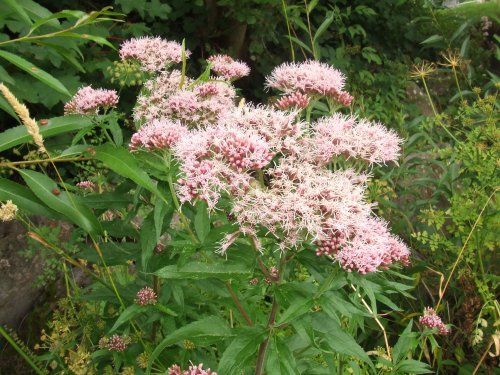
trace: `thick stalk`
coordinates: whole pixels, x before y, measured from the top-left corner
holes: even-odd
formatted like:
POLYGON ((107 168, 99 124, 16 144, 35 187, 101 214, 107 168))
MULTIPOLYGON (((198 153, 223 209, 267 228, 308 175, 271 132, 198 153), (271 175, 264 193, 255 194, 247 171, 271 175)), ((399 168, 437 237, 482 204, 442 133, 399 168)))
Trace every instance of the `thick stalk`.
MULTIPOLYGON (((264 366, 264 363, 271 333, 270 331, 268 336, 261 344, 259 348, 258 358, 257 359, 255 375, 262 375, 264 366)), ((268 321, 267 328, 271 330, 273 326, 275 322, 278 309, 278 304, 274 296, 272 306, 268 321)))

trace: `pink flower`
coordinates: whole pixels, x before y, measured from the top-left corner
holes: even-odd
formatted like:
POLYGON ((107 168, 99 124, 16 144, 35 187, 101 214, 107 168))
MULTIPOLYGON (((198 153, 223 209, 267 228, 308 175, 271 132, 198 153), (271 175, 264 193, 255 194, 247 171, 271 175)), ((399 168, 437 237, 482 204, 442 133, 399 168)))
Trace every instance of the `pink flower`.
POLYGON ((191 366, 189 366, 189 370, 182 370, 181 367, 175 364, 170 367, 167 371, 168 371, 168 375, 217 375, 217 373, 212 371, 211 370, 211 369, 204 370, 203 368, 203 364, 195 365, 191 363, 191 366))
POLYGON ((428 328, 431 329, 437 328, 438 334, 445 335, 449 333, 448 329, 441 319, 436 313, 434 309, 430 307, 426 307, 424 310, 424 314, 419 319, 419 323, 428 328))
POLYGON ((303 130, 303 124, 296 121, 297 112, 288 112, 276 110, 265 106, 254 106, 248 105, 241 108, 236 108, 223 114, 219 119, 219 123, 228 126, 244 129, 253 130, 267 141, 277 152, 281 151, 287 139, 295 139, 301 135, 303 130))
POLYGON ((113 351, 123 352, 131 342, 130 338, 126 336, 121 336, 114 334, 116 335, 111 336, 107 342, 107 346, 108 350, 113 351))
POLYGON ((387 228, 387 223, 382 219, 371 217, 367 217, 362 221, 354 222, 351 235, 349 239, 335 257, 339 261, 343 268, 349 271, 355 270, 362 274, 377 271, 378 267, 384 267, 396 261, 401 261, 406 264, 409 257, 409 251, 403 243, 396 237, 390 234, 387 228))
POLYGON ((334 157, 343 155, 347 158, 361 158, 367 161, 371 164, 376 163, 384 163, 395 160, 399 157, 400 147, 402 140, 393 130, 388 129, 380 123, 374 123, 364 120, 358 121, 353 117, 340 114, 335 114, 330 117, 321 119, 313 125, 313 136, 311 140, 316 160, 323 164, 327 164, 334 157))
POLYGON ((265 140, 252 130, 244 130, 220 125, 215 127, 210 127, 192 132, 190 137, 178 143, 175 147, 175 155, 181 163, 181 171, 185 177, 178 183, 178 189, 181 200, 186 201, 198 196, 205 200, 212 209, 215 205, 223 191, 235 195, 247 190, 252 177, 246 171, 259 169, 268 164, 273 156, 273 152, 265 140))
POLYGON ((135 303, 136 303, 143 306, 146 305, 153 305, 157 303, 157 296, 153 289, 149 287, 145 287, 138 291, 136 295, 135 303))
POLYGON ((134 110, 134 118, 138 121, 145 120, 149 121, 153 119, 164 118, 181 121, 184 125, 194 128, 205 126, 216 123, 221 115, 234 108, 234 99, 236 95, 233 87, 225 82, 205 82, 190 88, 192 81, 186 79, 186 89, 179 89, 180 79, 180 75, 175 71, 170 74, 163 74, 155 80, 146 83, 145 87, 149 92, 143 95, 138 98, 138 104, 134 110))
MULTIPOLYGON (((159 71, 163 69, 168 65, 174 63, 178 63, 182 61, 182 46, 177 42, 165 40, 159 37, 151 37, 134 38, 126 41, 121 45, 119 53, 122 60, 129 59, 135 59, 139 61, 143 70, 151 72, 159 71)), ((185 53, 186 57, 189 57, 190 51, 186 50, 185 53)))
POLYGON ((189 134, 188 129, 182 125, 177 121, 163 120, 154 120, 141 127, 132 137, 129 147, 132 150, 136 150, 143 147, 149 150, 157 150, 168 149, 170 148, 181 139, 189 134))
POLYGON ((285 63, 275 68, 267 79, 267 86, 274 88, 289 94, 297 92, 314 96, 327 96, 337 100, 343 104, 349 104, 352 98, 349 94, 343 91, 345 83, 345 77, 343 73, 327 64, 311 60, 299 63, 285 63))
POLYGON ((274 105, 279 109, 298 108, 305 109, 309 104, 310 100, 308 96, 299 92, 295 92, 288 95, 281 97, 274 105))
POLYGON ((247 64, 243 62, 234 60, 230 56, 224 55, 216 55, 208 58, 212 70, 218 75, 228 80, 234 80, 250 74, 250 70, 247 64))
POLYGON ((96 189, 96 185, 92 182, 87 180, 83 181, 82 181, 76 184, 76 186, 84 190, 94 191, 96 189))
POLYGON ((115 90, 94 89, 90 86, 80 88, 70 101, 65 104, 64 109, 65 114, 80 114, 84 115, 93 114, 97 114, 101 107, 107 108, 116 106, 118 102, 118 96, 115 90))

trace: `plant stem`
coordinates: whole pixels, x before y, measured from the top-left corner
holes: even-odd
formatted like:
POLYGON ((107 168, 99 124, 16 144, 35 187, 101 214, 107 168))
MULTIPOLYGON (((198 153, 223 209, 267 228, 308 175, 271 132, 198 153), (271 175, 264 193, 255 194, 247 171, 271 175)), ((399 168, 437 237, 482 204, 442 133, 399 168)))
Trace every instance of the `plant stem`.
MULTIPOLYGON (((266 339, 260 344, 256 367, 255 375, 262 375, 264 364, 265 359, 271 333, 271 331, 266 339)), ((272 306, 267 325, 267 329, 271 329, 275 322, 278 309, 278 304, 276 299, 274 296, 272 306)))
POLYGON ((80 161, 93 160, 94 159, 89 157, 85 157, 83 158, 55 158, 41 159, 24 161, 10 162, 6 162, 0 163, 0 168, 5 167, 12 167, 18 165, 42 164, 44 163, 69 162, 75 162, 80 161))
POLYGON ((23 357, 37 374, 42 375, 46 374, 47 372, 42 371, 33 361, 28 354, 25 353, 25 352, 15 341, 8 333, 3 327, 4 326, 0 325, 0 333, 15 350, 23 357))
POLYGON ((464 252, 470 239, 482 216, 492 198, 500 188, 498 186, 490 195, 481 210, 465 242, 461 249, 448 277, 446 282, 435 309, 436 312, 441 302, 449 284, 456 268, 461 259, 464 252))
POLYGON ((291 37, 291 32, 289 20, 288 18, 286 5, 285 0, 282 0, 282 6, 284 14, 287 27, 288 37, 289 39, 291 52, 292 62, 295 62, 295 56, 294 49, 291 37))
POLYGON ((354 286, 354 285, 350 284, 351 288, 355 291, 357 295, 361 300, 366 309, 371 313, 373 317, 376 322, 381 329, 383 334, 386 347, 387 355, 390 362, 391 360, 391 355, 390 348, 386 331, 384 327, 374 312, 370 307, 367 302, 363 299, 361 295, 354 286))
POLYGON ((242 315, 249 326, 253 326, 253 323, 241 304, 237 296, 231 286, 229 282, 225 282, 225 285, 231 296, 236 306, 242 315))
POLYGON ((436 116, 438 115, 435 107, 431 96, 427 85, 426 82, 425 78, 422 75, 422 81, 430 104, 434 114, 436 116))
POLYGON ((169 188, 174 204, 179 215, 181 221, 183 225, 189 234, 191 238, 195 244, 199 243, 198 239, 197 238, 191 229, 188 221, 184 214, 182 212, 181 207, 177 198, 171 175, 169 174, 167 179, 169 188))
POLYGON ((457 86, 462 103, 463 102, 463 98, 461 88, 459 84, 458 78, 457 75, 455 66, 452 66, 452 69, 454 74, 455 82, 457 86))
POLYGON ((314 42, 312 32, 310 20, 308 6, 307 0, 304 0, 304 2, 306 13, 307 23, 308 27, 308 31, 310 39, 311 44, 311 48, 313 55, 314 59, 317 59, 316 54, 314 42))

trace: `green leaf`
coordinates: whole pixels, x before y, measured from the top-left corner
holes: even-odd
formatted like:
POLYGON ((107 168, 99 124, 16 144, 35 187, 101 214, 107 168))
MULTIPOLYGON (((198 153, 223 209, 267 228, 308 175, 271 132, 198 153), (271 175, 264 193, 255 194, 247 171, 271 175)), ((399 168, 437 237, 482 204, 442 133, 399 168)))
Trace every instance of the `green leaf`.
POLYGON ((324 20, 320 26, 318 28, 313 38, 313 42, 316 42, 319 37, 325 32, 333 21, 335 15, 333 11, 331 11, 327 13, 328 15, 324 20))
POLYGON ((220 361, 217 373, 220 374, 239 374, 243 368, 251 362, 255 360, 256 354, 260 344, 267 334, 263 326, 256 326, 251 328, 246 328, 238 331, 235 339, 229 344, 224 352, 220 361))
POLYGON ((402 361, 397 368, 398 372, 405 374, 412 373, 416 374, 420 374, 433 373, 434 371, 426 364, 416 360, 409 359, 402 361))
POLYGON ((65 33, 58 34, 58 36, 75 38, 78 39, 90 40, 95 42, 100 45, 105 45, 109 47, 114 50, 116 50, 116 47, 105 38, 99 36, 86 34, 82 34, 69 32, 65 32, 65 33))
POLYGON ((37 67, 28 61, 12 53, 6 51, 0 50, 0 56, 15 65, 19 68, 25 71, 48 86, 61 93, 71 98, 71 95, 64 85, 57 79, 48 73, 37 67))
MULTIPOLYGON (((48 120, 48 124, 44 126, 40 126, 40 133, 45 138, 82 129, 93 125, 90 118, 77 115, 72 115, 70 116, 57 117, 48 120)), ((29 135, 25 126, 21 125, 13 128, 8 129, 2 133, 0 133, 0 152, 11 148, 30 141, 32 140, 31 134, 29 135)))
POLYGON ((140 232, 141 254, 141 263, 143 271, 147 271, 149 261, 153 254, 154 249, 157 243, 159 237, 156 234, 154 222, 154 212, 151 212, 146 218, 141 226, 140 232))
POLYGON ((444 40, 443 36, 435 34, 421 42, 420 44, 435 44, 444 40))
POLYGON ((249 277, 252 273, 245 265, 222 263, 213 263, 213 264, 198 262, 191 262, 177 268, 177 265, 170 265, 162 268, 153 273, 157 276, 164 279, 189 279, 200 280, 208 278, 216 278, 222 280, 226 280, 238 277, 249 277))
POLYGON ((25 22, 31 25, 32 23, 31 19, 30 18, 23 7, 21 6, 17 0, 4 0, 4 3, 20 16, 25 22))
POLYGON ((106 144, 95 148, 96 152, 93 156, 104 163, 104 164, 115 172, 122 176, 130 179, 140 186, 159 195, 159 192, 151 178, 140 168, 132 154, 129 151, 122 147, 116 147, 110 144, 106 144))
POLYGON ((324 313, 317 313, 313 320, 313 327, 315 331, 323 333, 323 338, 329 347, 334 351, 344 355, 353 356, 365 362, 374 370, 375 370, 372 362, 369 357, 363 349, 354 339, 351 335, 347 334, 337 322, 328 318, 324 313), (324 323, 328 320, 328 324, 324 323))
POLYGON ((26 187, 9 180, 0 177, 0 201, 11 200, 15 203, 22 212, 44 216, 56 219, 61 219, 60 215, 49 208, 45 205, 26 187))
POLYGON ((291 352, 285 344, 281 342, 277 336, 274 336, 269 349, 268 353, 268 357, 266 365, 267 374, 272 375, 279 375, 283 374, 292 375, 300 375, 295 359, 291 352))
POLYGON ((142 306, 135 304, 133 304, 125 309, 120 315, 113 326, 109 331, 108 334, 112 333, 123 324, 127 322, 133 318, 137 315, 145 310, 146 309, 142 306))
POLYGON ((98 221, 89 208, 82 204, 77 197, 65 191, 60 191, 58 196, 53 193, 54 189, 60 190, 56 183, 44 174, 30 170, 19 170, 19 172, 28 186, 37 197, 48 206, 54 210, 62 214, 68 219, 85 230, 90 234, 94 236, 102 233, 102 229, 98 221))
POLYGON ((309 312, 313 306, 313 300, 309 299, 301 298, 296 298, 286 310, 281 314, 279 319, 277 325, 288 323, 309 312))
POLYGON ((201 243, 203 243, 207 236, 210 231, 210 222, 207 205, 205 202, 201 201, 196 205, 197 212, 194 221, 194 227, 197 235, 201 243))
POLYGON ((158 346, 153 351, 150 356, 146 373, 150 375, 152 366, 157 357, 161 354, 164 349, 177 343, 185 339, 190 339, 196 346, 207 346, 226 338, 232 336, 231 331, 225 320, 215 316, 210 316, 195 322, 185 325, 166 336, 158 346))
POLYGON ((410 321, 396 343, 393 348, 393 362, 396 364, 405 357, 408 352, 412 349, 412 346, 417 344, 418 342, 416 338, 416 334, 411 332, 413 322, 411 319, 410 321))

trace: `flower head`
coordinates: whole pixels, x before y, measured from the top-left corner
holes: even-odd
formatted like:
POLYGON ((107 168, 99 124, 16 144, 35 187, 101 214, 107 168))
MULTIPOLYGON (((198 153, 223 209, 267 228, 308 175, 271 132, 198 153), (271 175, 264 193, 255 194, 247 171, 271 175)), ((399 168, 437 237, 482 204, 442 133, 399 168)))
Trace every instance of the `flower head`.
POLYGON ((126 336, 120 336, 115 334, 110 337, 107 341, 106 347, 107 345, 108 350, 122 352, 127 348, 131 341, 130 337, 126 336))
POLYGON ((227 55, 216 55, 208 58, 208 60, 210 63, 211 70, 215 72, 218 75, 228 80, 234 80, 249 75, 250 69, 246 63, 239 61, 234 60, 234 59, 227 55))
POLYGON ((96 189, 96 185, 92 182, 87 180, 76 183, 76 186, 84 190, 93 191, 96 189))
POLYGON ((297 108, 304 109, 309 105, 310 99, 308 96, 299 92, 295 92, 288 95, 281 97, 275 104, 276 108, 284 110, 290 108, 297 108))
POLYGON ((78 90, 71 100, 65 104, 64 108, 65 114, 80 114, 84 115, 93 114, 97 114, 101 107, 107 108, 116 106, 119 98, 115 90, 94 89, 89 85, 78 90))
POLYGON ((143 288, 137 292, 135 302, 136 303, 140 305, 153 305, 157 303, 157 296, 153 289, 149 287, 145 287, 143 288))
POLYGON ((345 77, 343 73, 329 65, 317 61, 309 60, 301 63, 285 63, 275 68, 267 79, 267 86, 274 88, 289 94, 298 92, 312 96, 326 96, 335 99, 343 104, 348 105, 353 98, 343 90, 345 83, 345 77))
POLYGON ((6 202, 1 204, 0 211, 0 220, 4 222, 13 220, 18 212, 18 208, 11 200, 7 200, 6 202))
MULTIPOLYGON (((129 59, 135 59, 139 61, 143 70, 151 72, 159 71, 163 69, 168 65, 174 63, 178 63, 182 61, 182 45, 173 41, 168 41, 158 37, 148 37, 134 38, 126 41, 121 45, 119 53, 122 60, 129 59)), ((189 57, 190 51, 186 50, 185 53, 186 57, 189 57)))
POLYGON ((140 128, 132 137, 129 147, 132 150, 136 150, 142 147, 149 150, 156 150, 169 149, 182 138, 188 135, 188 129, 182 125, 177 121, 172 121, 163 119, 161 120, 153 120, 140 128))
POLYGON ((430 307, 425 307, 423 315, 419 319, 420 324, 430 329, 437 328, 438 334, 445 335, 449 333, 448 329, 441 319, 436 313, 434 309, 430 307))
POLYGON ((191 365, 188 370, 182 370, 181 367, 175 364, 171 366, 168 370, 168 375, 217 375, 217 373, 212 371, 211 370, 211 369, 204 370, 203 368, 203 364, 195 365, 191 363, 191 365))

